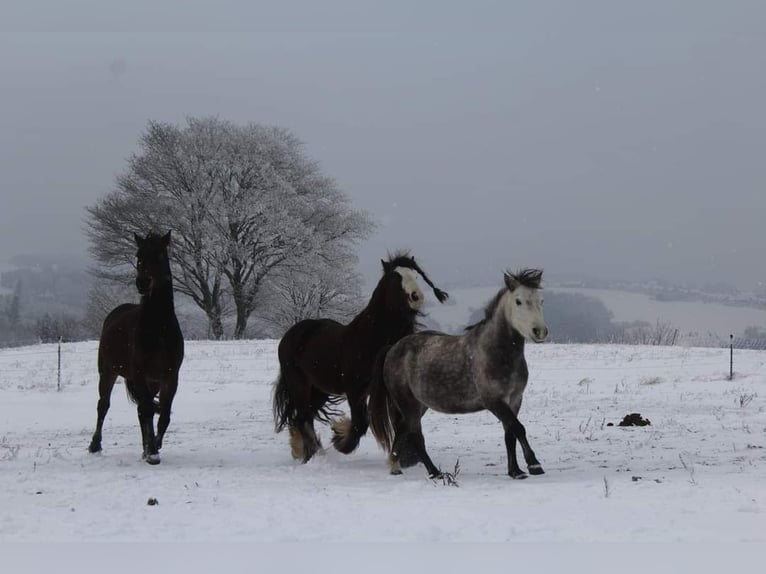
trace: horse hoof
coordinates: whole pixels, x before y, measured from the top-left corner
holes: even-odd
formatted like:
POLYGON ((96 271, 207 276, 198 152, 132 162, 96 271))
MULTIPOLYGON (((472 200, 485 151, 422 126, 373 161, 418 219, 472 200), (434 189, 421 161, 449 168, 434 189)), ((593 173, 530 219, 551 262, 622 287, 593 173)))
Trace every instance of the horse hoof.
POLYGON ((537 464, 538 465, 529 465, 528 470, 530 475, 540 475, 544 474, 544 470, 542 469, 541 465, 537 464))
POLYGON ((144 455, 144 459, 148 464, 152 465, 156 465, 160 463, 161 461, 159 454, 147 454, 149 455, 144 455))
POLYGON ((89 453, 95 453, 99 452, 103 449, 102 448, 100 444, 95 444, 91 443, 88 448, 89 453))
POLYGON ((515 480, 522 480, 527 478, 528 476, 526 473, 522 472, 517 472, 519 473, 510 474, 510 477, 515 480))
POLYGON ((403 473, 401 469, 391 469, 390 472, 391 475, 396 475, 394 476, 402 475, 403 473))
POLYGON ((444 478, 444 474, 440 472, 435 472, 437 473, 433 473, 429 474, 429 478, 433 480, 437 480, 442 479, 444 478))

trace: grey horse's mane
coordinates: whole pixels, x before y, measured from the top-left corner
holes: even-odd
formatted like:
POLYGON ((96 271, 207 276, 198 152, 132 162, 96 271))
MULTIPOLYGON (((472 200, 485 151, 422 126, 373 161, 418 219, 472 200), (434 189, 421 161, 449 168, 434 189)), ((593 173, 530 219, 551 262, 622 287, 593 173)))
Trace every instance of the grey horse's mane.
MULTIPOLYGON (((506 271, 505 275, 519 283, 522 286, 533 289, 541 289, 542 270, 538 269, 525 269, 514 273, 506 271)), ((502 297, 508 288, 505 284, 484 308, 484 318, 475 323, 465 327, 465 331, 470 331, 488 322, 496 311, 502 297)))

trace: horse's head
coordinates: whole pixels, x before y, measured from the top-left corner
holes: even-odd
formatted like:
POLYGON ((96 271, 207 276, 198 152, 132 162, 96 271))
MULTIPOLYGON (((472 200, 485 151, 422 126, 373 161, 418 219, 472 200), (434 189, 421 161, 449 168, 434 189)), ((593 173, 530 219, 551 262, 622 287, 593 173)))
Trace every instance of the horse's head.
POLYGON ((385 296, 386 306, 392 310, 408 310, 416 312, 420 311, 425 301, 424 294, 417 284, 416 273, 419 273, 432 289, 438 300, 443 302, 449 295, 436 287, 418 265, 413 258, 407 254, 397 254, 390 256, 388 261, 381 259, 384 274, 380 284, 386 286, 385 296))
POLYGON ((541 289, 542 270, 532 269, 526 269, 515 274, 508 272, 504 273, 504 280, 507 289, 505 299, 504 313, 508 323, 524 337, 538 343, 542 342, 547 338, 548 330, 545 324, 543 313, 543 301, 541 289))
POLYGON ((135 242, 138 248, 136 255, 136 286, 139 294, 145 295, 171 280, 171 273, 167 250, 171 237, 171 231, 162 236, 152 233, 143 238, 134 233, 135 242))

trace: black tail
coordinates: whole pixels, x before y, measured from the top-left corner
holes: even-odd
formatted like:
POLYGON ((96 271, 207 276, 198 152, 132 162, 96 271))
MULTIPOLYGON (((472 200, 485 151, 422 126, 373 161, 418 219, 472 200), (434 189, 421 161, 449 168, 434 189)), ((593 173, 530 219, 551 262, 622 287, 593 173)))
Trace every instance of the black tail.
MULTIPOLYGON (((139 389, 129 381, 125 381, 125 387, 127 396, 130 402, 134 404, 139 404, 139 389)), ((153 404, 154 414, 160 414, 160 407, 159 398, 155 396, 152 400, 153 404)))
POLYGON ((293 367, 287 364, 281 364, 279 377, 274 385, 272 406, 276 433, 281 432, 285 427, 296 426, 298 423, 313 419, 321 422, 330 423, 334 418, 343 415, 342 411, 334 407, 346 400, 343 395, 330 397, 313 386, 310 391, 311 395, 310 403, 303 407, 304 412, 300 414, 299 409, 292 396, 288 379, 292 378, 294 384, 298 381, 303 381, 293 367))
POLYGON ((284 372, 284 370, 280 370, 279 376, 274 386, 273 397, 273 413, 275 425, 275 431, 279 434, 285 427, 294 423, 297 415, 297 410, 292 400, 284 372))
POLYGON ((368 412, 370 429, 381 447, 388 453, 392 451, 394 436, 394 425, 395 407, 385 385, 384 374, 384 364, 386 356, 392 346, 386 346, 379 351, 374 364, 369 392, 368 412))

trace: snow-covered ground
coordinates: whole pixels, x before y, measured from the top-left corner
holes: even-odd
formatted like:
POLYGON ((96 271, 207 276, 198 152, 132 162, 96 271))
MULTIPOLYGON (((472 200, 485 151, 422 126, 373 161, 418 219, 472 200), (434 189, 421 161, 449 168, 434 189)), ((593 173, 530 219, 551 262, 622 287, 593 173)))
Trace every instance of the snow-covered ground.
MULTIPOLYGON (((189 342, 172 422, 158 467, 142 463, 135 407, 127 401, 122 384, 116 386, 104 431, 104 452, 94 456, 85 451, 95 422, 97 391, 95 367, 96 342, 63 345, 61 391, 56 392, 56 346, 0 350, 0 541, 405 541, 766 541, 766 352, 736 352, 734 381, 728 381, 728 351, 719 349, 560 345, 529 346, 530 382, 520 417, 547 474, 516 482, 507 477, 501 426, 488 412, 458 417, 429 413, 424 420, 426 442, 434 462, 449 470, 460 460, 459 488, 428 480, 422 465, 405 471, 404 476, 389 476, 382 452, 369 435, 350 457, 330 451, 303 466, 290 459, 286 433, 274 435, 270 400, 271 384, 277 373, 275 342, 189 342), (634 411, 651 420, 651 426, 626 428, 607 426, 634 411)), ((325 445, 330 441, 327 427, 319 426, 325 445)))

